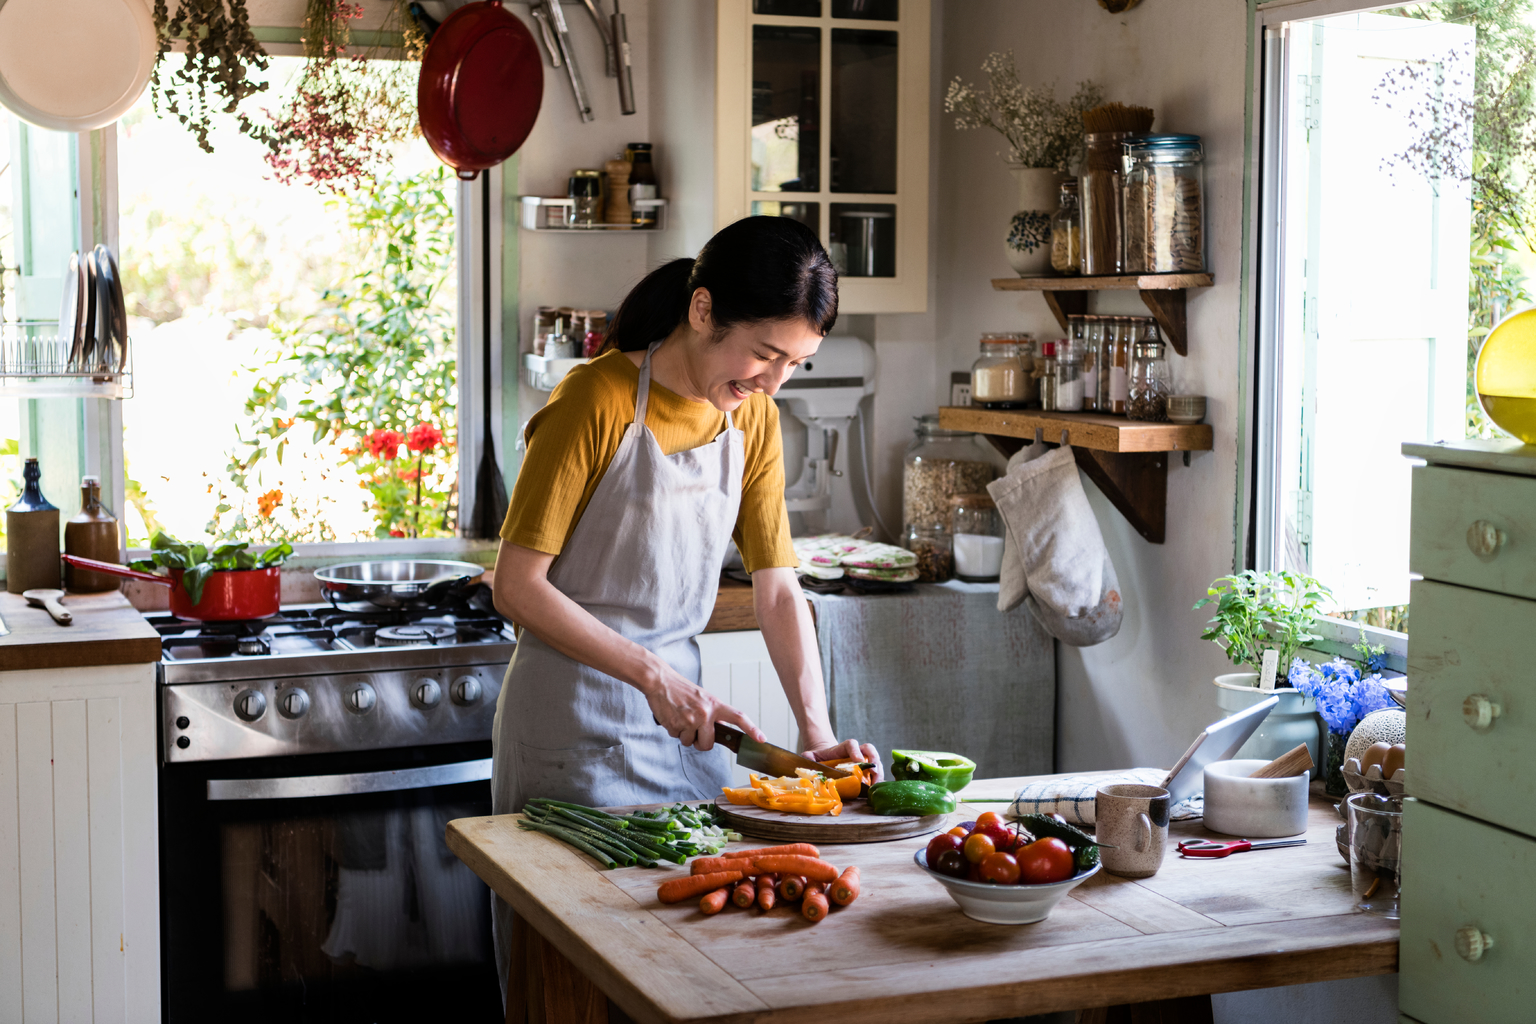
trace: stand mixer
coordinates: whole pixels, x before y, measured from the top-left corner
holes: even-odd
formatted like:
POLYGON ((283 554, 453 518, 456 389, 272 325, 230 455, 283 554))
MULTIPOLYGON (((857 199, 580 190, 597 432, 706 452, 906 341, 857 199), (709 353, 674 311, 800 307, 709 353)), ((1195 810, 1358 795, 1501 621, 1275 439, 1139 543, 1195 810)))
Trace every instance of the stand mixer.
MULTIPOLYGON (((860 411, 862 399, 874 394, 875 352, 869 344, 853 336, 825 337, 816 355, 799 367, 774 397, 781 410, 781 428, 785 434, 786 478, 795 480, 785 491, 787 511, 801 514, 806 533, 842 530, 853 532, 866 522, 870 514, 857 507, 852 486, 834 487, 834 481, 846 478, 838 463, 839 452, 844 453, 844 466, 849 460, 848 429, 860 411), (804 453, 798 478, 789 473, 791 451, 799 451, 798 439, 791 436, 796 423, 804 427, 804 453)), ((858 476, 865 509, 871 508, 867 454, 860 451, 862 472, 858 476)))

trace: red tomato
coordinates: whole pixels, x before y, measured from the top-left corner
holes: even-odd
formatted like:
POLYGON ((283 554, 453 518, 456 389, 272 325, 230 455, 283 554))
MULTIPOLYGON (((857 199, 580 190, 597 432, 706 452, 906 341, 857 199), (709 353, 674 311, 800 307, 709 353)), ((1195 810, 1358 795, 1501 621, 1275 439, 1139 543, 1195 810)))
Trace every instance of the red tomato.
POLYGON ((992 839, 995 848, 1000 851, 1013 852, 1021 846, 1020 837, 1017 830, 998 823, 978 825, 976 833, 986 835, 992 839))
POLYGON ((1028 884, 1040 884, 1058 882, 1071 878, 1074 873, 1073 855, 1069 847, 1062 841, 1053 837, 1048 837, 1028 844, 1017 855, 1022 882, 1028 884))
POLYGON ((956 878, 965 878, 971 866, 959 850, 949 850, 940 854, 936 862, 933 862, 933 867, 942 874, 956 878))
POLYGON ((939 857, 943 853, 950 850, 959 851, 963 845, 963 839, 946 833, 935 836, 931 839, 926 849, 927 864, 931 867, 936 865, 939 857))
POLYGON ((963 851, 967 860, 973 864, 978 864, 987 856, 995 852, 995 845, 991 837, 981 832, 975 832, 964 841, 963 851))
POLYGON ((1001 825, 1003 821, 1002 817, 995 812, 988 811, 980 814, 976 820, 976 828, 983 828, 989 825, 1001 825))
POLYGON ((1010 885, 1017 883, 1020 877, 1020 865, 1012 854, 1004 852, 994 852, 985 858, 979 866, 980 873, 984 881, 997 884, 1010 885))

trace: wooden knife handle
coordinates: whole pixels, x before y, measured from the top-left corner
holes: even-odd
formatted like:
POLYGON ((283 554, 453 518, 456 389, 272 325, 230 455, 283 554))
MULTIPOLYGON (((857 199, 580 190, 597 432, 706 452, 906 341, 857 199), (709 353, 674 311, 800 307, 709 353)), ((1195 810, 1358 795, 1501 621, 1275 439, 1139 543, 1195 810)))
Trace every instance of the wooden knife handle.
POLYGON ((738 730, 716 722, 715 727, 715 743, 725 747, 735 753, 740 753, 741 744, 744 734, 738 730))
POLYGON ((1250 774, 1250 778, 1282 778, 1296 776, 1312 769, 1314 765, 1306 745, 1304 742, 1250 774))

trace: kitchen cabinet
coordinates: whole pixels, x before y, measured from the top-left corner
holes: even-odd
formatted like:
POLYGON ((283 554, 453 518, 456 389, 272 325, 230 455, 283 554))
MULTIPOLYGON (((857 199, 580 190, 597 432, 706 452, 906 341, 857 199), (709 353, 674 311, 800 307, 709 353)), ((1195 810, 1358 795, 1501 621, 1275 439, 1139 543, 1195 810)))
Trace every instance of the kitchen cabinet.
POLYGON ((928 183, 930 2, 923 0, 854 3, 843 0, 717 0, 715 229, 755 213, 791 217, 814 228, 841 268, 839 306, 843 313, 926 312, 928 287, 928 183))
POLYGON ((1408 643, 1407 769, 1403 845, 1400 1008, 1406 1020, 1437 1024, 1473 1019, 1490 1024, 1529 1020, 1533 931, 1529 883, 1536 866, 1536 824, 1526 763, 1531 746, 1532 648, 1529 625, 1536 617, 1532 573, 1536 516, 1536 448, 1512 440, 1403 445, 1403 454, 1427 461, 1413 470, 1410 569, 1425 578, 1412 583, 1413 624, 1408 643), (1473 862, 1458 868, 1442 856, 1449 843, 1477 852, 1473 862))
POLYGON ((155 665, 145 663, 74 669, 41 669, 0 673, 0 1021, 114 1022, 159 1020, 160 996, 156 774, 155 665))

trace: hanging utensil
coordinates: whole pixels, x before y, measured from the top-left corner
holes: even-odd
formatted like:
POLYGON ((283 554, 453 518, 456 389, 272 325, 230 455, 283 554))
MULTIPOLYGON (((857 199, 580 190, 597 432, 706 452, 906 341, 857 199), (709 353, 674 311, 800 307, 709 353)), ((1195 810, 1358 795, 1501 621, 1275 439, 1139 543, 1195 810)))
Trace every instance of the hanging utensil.
POLYGON ((630 116, 636 112, 631 62, 631 53, 627 35, 627 27, 625 16, 619 12, 619 0, 614 0, 614 13, 612 17, 611 39, 617 65, 617 73, 621 113, 630 116))
POLYGON ((584 83, 577 65, 568 27, 558 0, 542 0, 532 10, 544 10, 549 28, 553 30, 554 42, 559 52, 559 61, 554 63, 556 67, 563 66, 566 71, 581 122, 591 122, 595 119, 584 83))
POLYGON ((614 46, 614 40, 610 32, 608 21, 601 12, 600 0, 583 0, 583 3, 592 19, 604 43, 605 57, 605 76, 611 78, 617 77, 618 68, 614 46))

